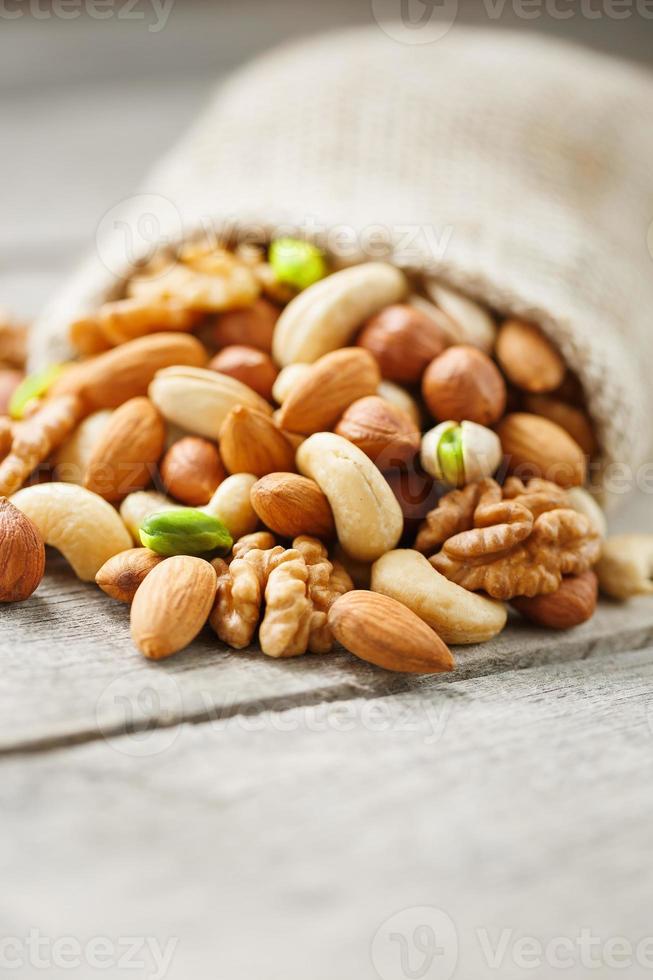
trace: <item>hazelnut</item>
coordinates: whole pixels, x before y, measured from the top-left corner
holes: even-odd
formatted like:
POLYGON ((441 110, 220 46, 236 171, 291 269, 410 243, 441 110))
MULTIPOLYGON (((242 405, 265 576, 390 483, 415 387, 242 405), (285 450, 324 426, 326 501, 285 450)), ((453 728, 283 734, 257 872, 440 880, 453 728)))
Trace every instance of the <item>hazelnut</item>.
POLYGON ((45 565, 45 548, 42 536, 31 520, 6 498, 0 498, 0 603, 24 601, 36 590, 43 576, 45 565))
POLYGON ((387 307, 368 320, 358 338, 358 345, 370 351, 378 362, 383 378, 404 383, 417 383, 426 367, 447 346, 447 337, 443 330, 424 312, 406 304, 396 304, 387 307))
POLYGON ((247 385, 267 400, 271 400, 273 386, 277 376, 278 372, 269 355, 262 351, 253 347, 238 345, 233 345, 226 347, 213 357, 208 366, 212 370, 228 375, 247 385))
POLYGON ((236 344, 243 344, 254 347, 267 353, 271 353, 274 328, 280 312, 274 304, 264 298, 258 298, 251 306, 222 313, 217 317, 213 331, 212 341, 218 348, 236 344))
POLYGON ((420 431, 408 414, 396 406, 377 396, 368 396, 357 400, 349 406, 335 428, 335 432, 359 447, 382 471, 414 458, 420 448, 420 431))
POLYGON ((178 500, 192 507, 206 505, 217 488, 227 475, 216 445, 208 440, 194 436, 187 436, 174 443, 166 453, 160 465, 161 478, 168 492, 178 500))
POLYGON ((496 433, 489 429, 467 420, 459 424, 451 420, 442 423, 423 436, 420 457, 423 468, 436 479, 452 486, 462 487, 469 483, 491 476, 498 468, 502 458, 502 450, 501 443, 496 433))
POLYGON ((537 326, 520 320, 512 319, 504 322, 499 331, 496 344, 496 355, 500 365, 509 380, 521 389, 533 393, 550 392, 559 387, 564 380, 566 368, 561 356, 549 340, 537 326))
POLYGON ((496 423, 504 414, 507 397, 506 385, 500 372, 492 360, 478 348, 468 345, 451 346, 432 361, 425 371, 422 381, 422 393, 428 409, 436 420, 451 420, 460 421, 464 419, 486 426, 496 423))

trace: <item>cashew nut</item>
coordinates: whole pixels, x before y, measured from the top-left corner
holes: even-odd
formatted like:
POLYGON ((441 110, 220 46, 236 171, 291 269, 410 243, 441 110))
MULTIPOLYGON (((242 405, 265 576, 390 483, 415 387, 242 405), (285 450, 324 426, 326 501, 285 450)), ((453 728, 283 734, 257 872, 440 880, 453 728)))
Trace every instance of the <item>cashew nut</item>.
POLYGON ((120 507, 120 516, 125 526, 128 530, 137 546, 141 545, 139 530, 142 523, 151 515, 161 511, 180 508, 181 506, 163 494, 155 491, 137 491, 128 495, 123 501, 120 507))
POLYGON ((235 541, 246 535, 254 532, 258 526, 259 520, 250 501, 251 489, 257 481, 257 477, 247 473, 238 473, 228 477, 219 485, 208 504, 201 508, 206 513, 217 517, 226 525, 235 541))
POLYGON ((604 542, 601 558, 595 570, 598 576, 601 591, 610 596, 619 599, 627 599, 633 596, 645 594, 653 594, 653 534, 623 534, 610 537, 604 542))
POLYGON ((389 485, 372 461, 354 444, 334 433, 322 432, 310 436, 297 450, 297 464, 301 473, 315 480, 328 499, 333 511, 338 538, 343 548, 352 558, 362 561, 373 561, 397 545, 403 530, 403 516, 400 506, 389 485))
POLYGON ((78 577, 84 581, 94 581, 96 574, 105 562, 116 554, 132 546, 129 534, 115 509, 101 497, 84 488, 68 483, 54 482, 26 487, 12 496, 12 501, 35 525, 40 532, 46 544, 57 548, 70 564, 78 577))
POLYGON ((457 291, 433 279, 427 278, 424 283, 426 292, 440 310, 446 314, 453 328, 452 342, 460 344, 469 343, 488 353, 493 350, 497 332, 496 324, 488 311, 480 305, 457 291))
POLYGON ((101 437, 112 414, 112 410, 104 409, 93 413, 85 418, 61 447, 55 457, 57 479, 63 482, 76 484, 82 486, 89 463, 94 450, 101 437))
POLYGON ((338 271, 304 290, 286 306, 276 324, 273 340, 273 356, 277 363, 283 366, 296 362, 312 363, 324 354, 347 345, 363 322, 384 307, 402 299, 407 291, 407 280, 401 271, 391 265, 380 262, 368 262, 338 271))
POLYGON ((373 565, 371 585, 372 590, 389 596, 403 603, 437 632, 447 644, 470 644, 484 642, 501 632, 507 622, 507 609, 502 603, 482 597, 451 582, 433 568, 424 556, 414 550, 395 550, 384 555, 373 565))
POLYGON ((260 396, 245 384, 230 376, 206 369, 179 366, 164 369, 158 372, 148 388, 149 396, 165 418, 191 433, 218 440, 222 423, 231 410, 238 405, 244 405, 269 415, 273 408, 260 396))
POLYGON ((413 397, 406 389, 395 383, 384 379, 380 383, 377 390, 378 396, 390 404, 401 409, 408 414, 420 429, 422 428, 422 415, 417 402, 413 397))
POLYGON ((607 523, 605 515, 602 509, 594 497, 585 489, 581 487, 573 487, 567 490, 568 501, 571 508, 587 517, 601 537, 605 538, 607 534, 607 523))

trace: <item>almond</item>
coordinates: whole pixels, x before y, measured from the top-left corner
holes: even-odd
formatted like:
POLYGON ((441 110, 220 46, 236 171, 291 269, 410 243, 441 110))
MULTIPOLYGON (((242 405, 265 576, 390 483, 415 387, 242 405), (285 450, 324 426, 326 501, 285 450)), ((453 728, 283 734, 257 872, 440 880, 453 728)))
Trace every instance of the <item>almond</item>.
POLYGON ((357 399, 376 393, 380 380, 379 368, 373 356, 363 348, 348 347, 328 353, 312 364, 310 369, 299 380, 296 386, 285 399, 279 413, 281 428, 307 435, 331 429, 346 409, 357 399))
POLYGON ((222 313, 217 317, 212 336, 213 343, 220 348, 236 344, 244 344, 258 349, 267 353, 271 353, 274 328, 280 312, 274 304, 263 298, 257 298, 251 306, 222 313))
POLYGON ((255 348, 241 345, 234 345, 223 348, 209 363, 209 369, 217 371, 234 378, 247 385, 269 402, 272 398, 272 389, 278 374, 277 369, 268 354, 255 348))
POLYGON ((358 345, 370 351, 376 358, 383 378, 405 383, 418 383, 428 364, 444 350, 448 342, 447 334, 432 318, 422 311, 407 304, 395 304, 387 307, 368 320, 357 340, 358 345))
POLYGON ((588 571, 581 575, 563 578, 562 584, 554 593, 536 596, 531 598, 521 597, 511 600, 511 604, 521 615, 538 625, 546 628, 563 630, 578 626, 591 618, 597 608, 598 580, 594 572, 588 571))
POLYGON ((384 595, 362 590, 358 590, 344 594, 331 606, 328 616, 328 623, 337 641, 353 654, 361 659, 388 670, 410 673, 436 673, 452 670, 455 664, 452 654, 440 637, 414 613, 400 602, 384 595))
POLYGON ((527 479, 533 475, 553 481, 564 487, 581 486, 586 478, 586 460, 581 448, 562 427, 547 419, 528 413, 513 413, 504 417, 496 429, 510 472, 527 479))
POLYGON ((587 457, 593 456, 597 450, 597 444, 592 425, 588 416, 582 409, 571 405, 559 399, 546 395, 531 394, 524 399, 524 406, 527 411, 545 417, 561 426, 579 445, 587 457))
POLYGON ((470 345, 456 345, 447 349, 428 366, 422 379, 422 393, 428 409, 437 421, 459 421, 468 420, 486 426, 494 425, 505 412, 507 393, 505 381, 493 361, 479 349, 470 345))
POLYGON ((230 473, 249 473, 259 477, 278 471, 292 471, 295 467, 295 452, 291 444, 269 416, 247 406, 241 405, 236 407, 227 415, 220 432, 220 451, 223 461, 230 473))
POLYGON ((82 398, 88 411, 119 406, 129 399, 146 394, 149 385, 158 370, 175 365, 202 366, 206 363, 207 355, 204 347, 195 337, 182 333, 166 333, 152 334, 133 340, 72 367, 64 373, 51 390, 51 394, 74 393, 82 398))
POLYGON ((12 602, 25 600, 35 591, 42 579, 45 567, 45 548, 43 538, 31 520, 3 496, 0 500, 0 602, 12 602))
POLYGON ((161 477, 167 491, 178 500, 192 507, 207 505, 217 488, 227 476, 218 448, 214 443, 201 437, 187 436, 177 441, 170 447, 161 461, 160 470, 161 477))
POLYGON ((102 432, 91 455, 84 480, 85 487, 110 501, 119 501, 134 491, 142 489, 150 483, 154 468, 164 449, 166 430, 162 417, 149 399, 143 396, 128 400, 114 412, 102 432))
POLYGON ((110 597, 122 602, 131 603, 138 588, 149 572, 164 559, 148 548, 138 547, 121 552, 111 558, 100 568, 95 578, 96 584, 110 597))
POLYGON ((150 571, 136 592, 131 609, 131 632, 134 643, 148 659, 158 660, 176 653, 191 643, 206 623, 214 601, 217 585, 217 574, 210 563, 200 558, 188 556, 174 556, 163 561, 150 571))
POLYGON ((323 540, 334 537, 335 525, 332 511, 326 496, 313 480, 293 473, 273 472, 263 477, 251 489, 251 503, 260 520, 272 531, 282 537, 291 538, 304 534, 314 536, 323 540))
POLYGON ((395 467, 414 458, 419 450, 421 438, 420 431, 413 421, 405 412, 378 396, 368 396, 352 403, 341 418, 334 431, 356 445, 375 462, 382 471, 395 467))
POLYGON ((534 393, 549 392, 560 386, 563 381, 566 369, 562 357, 545 335, 537 326, 517 319, 511 319, 504 322, 499 331, 496 344, 496 356, 505 374, 512 383, 523 390, 534 393))

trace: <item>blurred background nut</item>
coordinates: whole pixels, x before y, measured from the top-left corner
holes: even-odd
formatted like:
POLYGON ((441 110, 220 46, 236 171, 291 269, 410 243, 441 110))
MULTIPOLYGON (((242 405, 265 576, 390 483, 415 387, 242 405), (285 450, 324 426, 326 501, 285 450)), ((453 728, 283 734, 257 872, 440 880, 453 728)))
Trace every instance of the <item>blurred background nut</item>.
POLYGON ((259 520, 250 500, 251 491, 258 478, 250 473, 239 473, 227 477, 218 487, 208 504, 202 508, 206 513, 216 516, 226 525, 235 541, 246 535, 254 532, 259 524, 259 520))
POLYGON ((269 355, 255 348, 242 345, 231 345, 221 350, 209 363, 209 368, 237 379, 250 387, 266 400, 270 401, 272 397, 272 391, 278 372, 269 355))
POLYGON ((162 481, 167 491, 178 500, 192 507, 207 504, 217 488, 227 475, 218 448, 214 443, 200 437, 186 436, 172 445, 165 454, 160 465, 160 473, 162 481))
POLYGON ((18 368, 0 367, 0 415, 9 414, 9 403, 14 392, 21 383, 24 377, 24 372, 18 368))
POLYGON ((448 338, 441 328, 425 313, 407 304, 396 304, 387 307, 368 320, 358 338, 358 345, 370 351, 377 360, 383 378, 404 383, 418 383, 426 367, 447 346, 448 338))
POLYGON ((562 384, 566 369, 562 357, 541 330, 535 325, 516 319, 511 319, 504 322, 499 329, 496 345, 496 356, 503 370, 510 381, 518 387, 528 392, 537 393, 553 391, 562 384))
POLYGON ((607 521, 604 512, 594 497, 584 487, 572 487, 567 490, 567 498, 571 507, 578 512, 586 516, 599 535, 604 538, 607 536, 607 521))
POLYGON ((442 423, 429 431, 422 437, 420 457, 421 464, 425 471, 436 479, 454 487, 459 487, 492 475, 500 465, 502 456, 502 445, 495 431, 466 420, 459 424, 451 420, 442 423))
POLYGON ((293 473, 275 472, 267 475, 255 483, 251 490, 251 501, 254 509, 261 520, 270 530, 284 538, 293 538, 300 535, 310 535, 326 541, 335 535, 334 517, 327 497, 313 480, 293 473))
POLYGON ((345 410, 357 399, 376 393, 380 380, 378 365, 369 352, 358 347, 347 347, 328 353, 314 362, 308 372, 300 377, 295 387, 285 399, 279 412, 279 420, 281 427, 289 431, 308 435, 332 428, 345 410))
POLYGON ((376 463, 382 471, 396 466, 415 457, 419 450, 421 437, 420 431, 407 414, 378 396, 368 396, 352 403, 343 414, 334 431, 357 446, 376 463))
POLYGON ((99 570, 95 579, 96 583, 106 594, 120 602, 129 603, 133 600, 136 591, 148 573, 164 558, 146 547, 137 547, 119 553, 108 560, 99 570))
POLYGON ((624 534, 608 537, 603 544, 602 554, 596 569, 601 591, 607 595, 617 599, 624 600, 637 595, 646 595, 653 594, 653 534, 624 534))
POLYGON ((425 290, 428 296, 447 317, 452 326, 451 342, 459 344, 471 344, 489 354, 493 351, 497 330, 494 319, 485 307, 465 296, 453 288, 444 285, 438 281, 427 277, 424 282, 425 290))
POLYGON ((25 600, 35 591, 42 579, 45 568, 45 549, 43 539, 33 522, 6 498, 0 498, 0 602, 5 603, 25 600))
POLYGON ((528 412, 545 417, 559 425, 577 442, 586 456, 591 457, 596 453, 598 447, 591 422, 587 414, 581 409, 549 395, 537 394, 529 394, 524 399, 524 407, 528 412))
POLYGON ((279 309, 268 300, 258 297, 251 306, 223 313, 217 316, 211 332, 211 338, 215 346, 221 348, 233 345, 245 345, 256 348, 267 353, 271 353, 274 328, 279 316, 279 309))
POLYGON ((428 409, 437 421, 451 420, 460 421, 464 419, 486 426, 495 424, 504 414, 507 395, 505 382, 494 362, 480 350, 470 345, 459 345, 450 347, 432 361, 427 368, 422 379, 422 393, 428 409))
POLYGON ((251 473, 258 477, 262 477, 271 472, 284 471, 291 471, 295 469, 295 449, 270 417, 244 405, 238 405, 228 414, 220 430, 220 452, 223 461, 230 473, 251 473))
POLYGON ((582 449, 563 428, 546 418, 528 413, 511 413, 502 419, 496 430, 500 439, 509 472, 522 478, 540 477, 556 483, 566 488, 583 485, 586 479, 587 465, 582 449))
POLYGON ((528 620, 544 628, 563 630, 575 627, 589 620, 595 612, 598 594, 598 582, 596 574, 590 570, 581 575, 564 577, 560 587, 553 593, 531 597, 517 597, 511 600, 511 606, 528 620))

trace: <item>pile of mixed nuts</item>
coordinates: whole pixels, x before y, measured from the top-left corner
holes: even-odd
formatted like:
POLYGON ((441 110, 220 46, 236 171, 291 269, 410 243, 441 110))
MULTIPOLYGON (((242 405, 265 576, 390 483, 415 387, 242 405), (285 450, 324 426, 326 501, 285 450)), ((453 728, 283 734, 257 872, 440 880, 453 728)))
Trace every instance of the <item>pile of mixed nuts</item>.
POLYGON ((160 253, 127 281, 123 298, 105 304, 69 328, 80 359, 23 377, 24 333, 0 317, 0 463, 0 601, 27 600, 45 574, 45 544, 60 550, 80 579, 95 582, 113 599, 130 604, 133 641, 146 656, 157 660, 182 650, 209 623, 221 641, 237 650, 257 645, 273 658, 329 652, 337 641, 360 658, 392 670, 430 673, 454 668, 449 645, 484 642, 507 625, 507 606, 540 626, 563 630, 587 621, 595 611, 598 585, 619 598, 652 590, 653 539, 606 539, 603 514, 585 485, 588 462, 598 449, 581 386, 537 324, 499 319, 479 304, 427 276, 412 277, 390 264, 373 261, 338 269, 310 242, 281 238, 268 245, 187 244, 173 253, 160 253))

